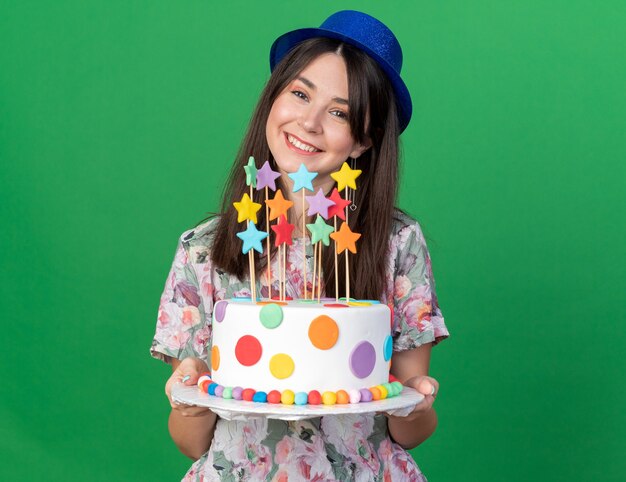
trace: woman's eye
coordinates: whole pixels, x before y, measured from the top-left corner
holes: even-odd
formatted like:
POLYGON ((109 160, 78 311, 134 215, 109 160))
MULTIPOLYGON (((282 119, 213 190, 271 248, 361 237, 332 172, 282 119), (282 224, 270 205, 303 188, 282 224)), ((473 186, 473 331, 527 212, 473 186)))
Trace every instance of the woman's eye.
POLYGON ((342 119, 346 119, 348 118, 348 114, 346 112, 339 110, 333 110, 335 111, 331 111, 331 114, 342 119))
POLYGON ((302 92, 297 90, 293 90, 295 91, 292 91, 292 94, 304 100, 308 100, 308 97, 302 92))

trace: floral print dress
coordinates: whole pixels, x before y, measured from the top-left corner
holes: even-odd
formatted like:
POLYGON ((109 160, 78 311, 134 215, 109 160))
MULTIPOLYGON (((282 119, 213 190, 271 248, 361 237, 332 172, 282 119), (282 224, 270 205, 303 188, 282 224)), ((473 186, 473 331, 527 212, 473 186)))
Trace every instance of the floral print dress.
MULTIPOLYGON (((293 422, 262 418, 252 418, 244 422, 218 419, 211 447, 188 471, 182 481, 291 481, 422 481, 426 480, 409 453, 389 438, 385 415, 366 414, 325 417, 293 422)), ((213 218, 181 236, 160 303, 156 330, 151 349, 152 356, 159 359, 197 357, 206 361, 211 343, 211 318, 214 304, 219 300, 250 295, 250 285, 212 266, 210 255, 213 234, 217 219, 213 218)), ((435 294, 430 257, 419 224, 399 210, 395 217, 388 258, 385 290, 381 302, 393 305, 394 351, 410 350, 426 343, 436 343, 449 336, 435 294)), ((288 251, 287 270, 287 295, 297 299, 303 291, 302 261, 302 242, 306 243, 308 289, 310 293, 313 253, 307 237, 306 242, 296 238, 288 251)), ((268 293, 265 276, 259 276, 257 290, 265 298, 268 293)), ((273 260, 272 271, 278 273, 277 260, 273 260)), ((277 292, 277 283, 272 289, 277 292)))

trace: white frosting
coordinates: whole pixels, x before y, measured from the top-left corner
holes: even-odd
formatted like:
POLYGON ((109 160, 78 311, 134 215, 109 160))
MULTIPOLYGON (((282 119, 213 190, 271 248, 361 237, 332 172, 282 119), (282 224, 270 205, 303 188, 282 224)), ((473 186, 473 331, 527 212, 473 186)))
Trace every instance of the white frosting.
MULTIPOLYGON (((388 382, 390 362, 384 359, 385 342, 390 334, 390 308, 383 304, 373 304, 369 306, 351 306, 347 308, 336 308, 294 301, 282 307, 283 321, 275 328, 267 328, 260 322, 260 313, 263 306, 247 301, 220 301, 226 304, 222 321, 217 321, 215 315, 212 322, 212 347, 218 347, 220 360, 218 370, 212 369, 212 378, 214 382, 227 387, 251 388, 257 391, 283 390, 289 389, 297 393, 315 390, 321 392, 367 388, 388 382), (326 315, 337 323, 339 335, 333 348, 324 350, 315 347, 309 337, 309 328, 312 321, 320 315, 326 315), (363 340, 371 343, 375 351, 375 361, 371 373, 363 378, 356 376, 350 368, 351 353, 363 340), (244 335, 251 335, 261 343, 262 353, 258 362, 251 366, 243 366, 234 355, 237 343, 244 335), (270 359, 277 354, 287 354, 293 360, 295 368, 291 376, 281 379, 274 377, 269 370, 270 359)), ((216 306, 215 312, 224 308, 216 306)))

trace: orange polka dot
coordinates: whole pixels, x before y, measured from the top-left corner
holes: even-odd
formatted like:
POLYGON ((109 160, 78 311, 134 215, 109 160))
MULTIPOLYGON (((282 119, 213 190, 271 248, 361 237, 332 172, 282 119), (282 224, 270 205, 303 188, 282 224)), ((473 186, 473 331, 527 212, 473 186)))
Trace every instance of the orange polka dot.
POLYGON ((345 404, 349 403, 349 397, 348 393, 344 390, 338 390, 336 394, 337 398, 336 403, 339 404, 345 404))
POLYGON ((381 392, 378 387, 374 386, 369 389, 372 394, 372 398, 376 401, 381 399, 381 392))
POLYGON ((213 346, 212 350, 211 359, 211 363, 213 371, 214 371, 218 370, 220 363, 220 354, 219 349, 217 346, 213 346))
POLYGON ((326 315, 320 315, 313 320, 310 325, 308 335, 313 345, 318 349, 325 350, 332 348, 337 342, 339 334, 339 329, 337 324, 333 319, 326 315))

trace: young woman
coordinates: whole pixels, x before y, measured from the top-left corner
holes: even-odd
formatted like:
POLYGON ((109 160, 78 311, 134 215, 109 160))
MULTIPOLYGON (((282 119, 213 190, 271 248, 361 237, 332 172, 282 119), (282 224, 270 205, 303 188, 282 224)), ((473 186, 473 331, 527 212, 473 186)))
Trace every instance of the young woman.
MULTIPOLYGON (((406 418, 379 414, 324 417, 294 423, 257 417, 245 422, 223 420, 205 408, 171 404, 170 433, 181 451, 196 461, 183 480, 426 480, 406 449, 417 446, 432 434, 438 422, 433 405, 439 383, 428 374, 432 346, 448 335, 437 301, 428 251, 418 223, 395 207, 398 174, 399 136, 411 118, 411 99, 400 73, 402 54, 394 34, 377 20, 361 12, 343 11, 330 16, 319 29, 302 29, 282 35, 272 46, 270 62, 273 72, 257 106, 226 185, 221 214, 182 234, 161 302, 152 355, 171 363, 174 372, 165 385, 168 398, 174 383, 195 384, 200 373, 207 371, 207 345, 210 341, 212 306, 221 299, 250 295, 250 286, 246 276, 248 261, 233 238, 240 229, 232 204, 247 190, 244 168, 249 156, 268 161, 280 175, 276 186, 291 194, 292 181, 288 176, 302 164, 319 175, 312 181, 315 189, 329 193, 335 181, 329 176, 348 160, 362 170, 349 219, 351 230, 364 234, 350 267, 351 296, 394 304, 392 372, 401 382, 426 396, 406 418)), ((305 288, 311 292, 312 248, 302 231, 302 204, 295 201, 289 221, 295 224, 294 243, 288 254, 287 296, 302 298, 305 288), (303 275, 302 242, 305 238, 307 277, 303 275)), ((335 293, 334 258, 330 250, 323 257, 324 292, 335 293)), ((261 275, 257 277, 257 293, 268 296, 267 278, 261 275)), ((256 257, 256 273, 266 270, 266 257, 256 257)), ((343 294, 343 272, 339 272, 339 291, 343 294)), ((259 226, 266 225, 261 210, 259 226)))

